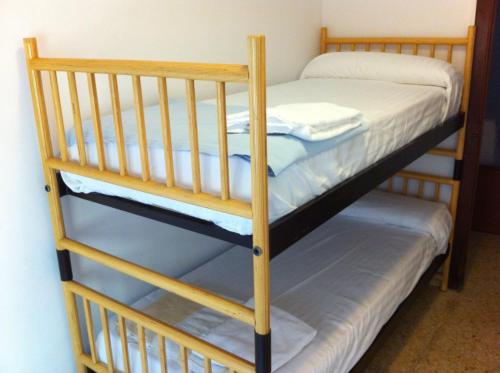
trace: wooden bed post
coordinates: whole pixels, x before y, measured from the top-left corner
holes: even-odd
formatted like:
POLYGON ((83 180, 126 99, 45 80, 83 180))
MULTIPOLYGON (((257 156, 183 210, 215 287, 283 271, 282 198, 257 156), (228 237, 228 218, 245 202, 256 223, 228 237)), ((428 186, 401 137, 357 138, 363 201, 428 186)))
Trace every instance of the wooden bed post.
POLYGON ((267 373, 271 371, 271 340, 270 317, 270 285, 269 264, 270 260, 269 247, 268 198, 267 132, 266 115, 266 87, 265 42, 264 36, 252 36, 248 38, 249 70, 249 100, 252 193, 253 255, 255 315, 255 359, 256 373, 267 373))
MULTIPOLYGON (((23 40, 26 60, 27 70, 31 93, 38 138, 38 142, 45 182, 45 191, 47 192, 52 226, 54 231, 54 235, 61 278, 63 282, 72 280, 72 272, 69 252, 58 245, 59 241, 65 237, 65 230, 62 212, 60 202, 60 195, 56 175, 56 171, 48 167, 47 162, 53 155, 53 150, 51 140, 41 75, 40 71, 33 69, 31 62, 38 57, 37 43, 35 38, 27 38, 23 40)), ((83 352, 82 342, 80 337, 77 312, 73 295, 68 293, 64 288, 64 295, 67 311, 76 364, 78 373, 85 373, 86 369, 84 365, 79 362, 79 357, 83 352)))
POLYGON ((461 110, 466 114, 464 126, 458 133, 455 161, 455 170, 458 170, 458 174, 454 175, 454 179, 457 180, 457 185, 453 187, 452 191, 450 204, 451 208, 453 229, 450 235, 450 245, 448 255, 443 265, 443 272, 441 284, 441 290, 445 292, 448 288, 453 251, 456 220, 458 202, 460 190, 460 184, 462 177, 462 171, 464 151, 467 117, 467 113, 469 104, 471 79, 472 75, 472 66, 474 50, 476 28, 473 24, 468 27, 464 72, 464 83, 461 106, 461 110))

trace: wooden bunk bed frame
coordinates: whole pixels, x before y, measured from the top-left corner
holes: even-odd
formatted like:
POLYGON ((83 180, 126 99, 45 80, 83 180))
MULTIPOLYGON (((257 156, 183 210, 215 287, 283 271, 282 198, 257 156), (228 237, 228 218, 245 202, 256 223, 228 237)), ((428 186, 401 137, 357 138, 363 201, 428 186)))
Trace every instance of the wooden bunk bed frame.
MULTIPOLYGON (((430 175, 402 172, 395 176, 404 178, 401 194, 408 194, 408 180, 415 180, 419 184, 417 196, 423 198, 423 184, 435 184, 435 199, 439 201, 441 185, 452 185, 450 208, 455 219, 464 139, 464 116, 468 106, 475 28, 470 26, 466 37, 452 38, 417 38, 399 37, 329 38, 326 27, 321 30, 321 54, 332 44, 339 51, 360 49, 404 53, 409 45, 411 53, 418 54, 421 46, 428 46, 431 58, 441 46, 447 48, 447 60, 451 62, 455 47, 465 45, 464 88, 460 113, 320 196, 271 224, 268 220, 268 200, 266 144, 266 81, 265 40, 263 36, 249 36, 248 41, 248 65, 111 60, 40 58, 38 54, 36 38, 24 39, 25 53, 43 169, 46 185, 65 301, 78 373, 83 373, 87 367, 97 372, 114 372, 109 335, 108 312, 117 314, 126 372, 130 371, 125 328, 125 319, 137 323, 143 373, 147 371, 147 355, 145 341, 145 328, 157 334, 163 372, 166 372, 165 337, 180 345, 180 364, 185 373, 188 368, 188 350, 194 350, 205 356, 205 372, 211 372, 211 361, 215 360, 227 366, 231 372, 271 372, 271 338, 269 284, 269 264, 271 259, 364 194, 373 189, 426 152, 438 156, 453 157, 457 163, 454 178, 443 178, 430 175), (215 294, 137 265, 66 237, 60 199, 65 193, 251 248, 253 254, 255 308, 251 309, 215 294), (168 291, 253 326, 255 331, 255 363, 249 362, 95 291, 73 280, 69 252, 77 254, 168 291), (253 236, 243 236, 229 232, 211 223, 179 213, 120 198, 95 193, 79 194, 70 191, 59 179, 60 170, 148 193, 251 219, 253 226, 253 236), (250 203, 232 198, 229 183, 226 119, 226 83, 248 83, 249 98, 252 196, 250 203), (214 82, 217 97, 221 182, 221 196, 205 193, 201 187, 196 111, 195 80, 214 82), (168 106, 167 79, 185 79, 187 97, 193 185, 189 190, 175 184, 168 106), (141 76, 155 77, 157 81, 162 122, 166 176, 166 183, 154 182, 150 176, 141 82, 141 76), (142 171, 141 177, 128 175, 117 75, 128 75, 132 79, 142 171), (108 75, 117 142, 119 168, 116 172, 106 167, 95 74, 108 75), (98 165, 90 165, 87 160, 75 73, 85 73, 87 77, 98 159, 98 165), (67 73, 79 159, 78 163, 69 159, 66 142, 57 73, 67 73), (97 357, 90 306, 91 302, 98 306, 104 334, 108 364, 103 364, 97 357), (55 119, 55 132, 60 154, 55 155, 51 138, 43 85, 42 73, 48 73, 55 119), (81 298, 91 353, 84 352, 76 298, 81 298), (440 149, 434 147, 458 130, 457 149, 440 149)), ((451 249, 444 265, 443 288, 446 289, 451 249)), ((386 188, 393 192, 391 180, 386 188)))

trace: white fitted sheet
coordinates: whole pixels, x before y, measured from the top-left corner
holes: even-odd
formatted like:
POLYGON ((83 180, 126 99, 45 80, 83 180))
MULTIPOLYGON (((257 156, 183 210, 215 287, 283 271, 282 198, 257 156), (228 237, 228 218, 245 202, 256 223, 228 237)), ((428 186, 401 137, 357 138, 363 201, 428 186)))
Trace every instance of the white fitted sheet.
MULTIPOLYGON (((305 79, 268 87, 268 106, 297 102, 329 102, 360 110, 363 114, 368 127, 367 131, 315 156, 300 161, 287 168, 277 176, 269 178, 269 216, 271 222, 286 214, 372 164, 442 122, 449 105, 455 105, 447 102, 445 88, 366 80, 344 79, 305 79)), ((73 191, 84 193, 96 192, 128 198, 144 203, 174 210, 212 222, 228 230, 241 234, 252 234, 252 225, 250 220, 153 195, 68 173, 62 173, 64 181, 73 191)), ((232 197, 249 200, 251 195, 250 163, 238 157, 230 157, 229 164, 232 197)), ((201 154, 202 190, 218 195, 220 182, 219 161, 217 156, 201 154)), ((180 185, 191 186, 190 152, 185 151, 174 151, 176 181, 180 185)), ((165 180, 163 149, 154 148, 149 151, 152 179, 165 180)), ((137 145, 128 145, 127 149, 129 169, 132 174, 140 175, 140 157, 137 145)), ((109 167, 118 169, 116 144, 106 144, 105 150, 109 167)), ((248 100, 246 92, 228 96, 228 104, 246 106, 248 100)), ((87 145, 87 154, 90 163, 97 164, 96 146, 87 145)), ((76 160, 78 152, 76 145, 69 148, 71 158, 76 160)))
MULTIPOLYGON (((427 207, 420 224, 412 221, 411 228, 372 222, 347 216, 336 216, 295 244, 271 262, 271 294, 272 304, 290 313, 316 329, 318 333, 311 343, 277 372, 283 373, 304 372, 333 372, 340 373, 349 371, 369 347, 382 327, 414 287, 435 256, 446 251, 446 244, 438 246, 428 227, 450 233, 449 216, 442 213, 443 206, 435 203, 435 212, 431 213, 427 207)), ((236 246, 184 276, 183 280, 232 298, 244 301, 252 296, 252 259, 250 250, 236 246)), ((140 309, 148 307, 166 294, 163 290, 156 290, 136 302, 133 307, 140 309)), ((140 372, 140 355, 136 344, 129 343, 130 357, 134 372, 140 372)), ((111 335, 115 363, 120 364, 122 357, 118 334, 115 330, 111 335)), ((155 373, 160 371, 157 355, 149 353, 149 371, 155 373)), ((100 356, 105 357, 103 337, 100 333, 97 343, 100 356)), ((394 205, 403 212, 407 197, 403 197, 401 202, 394 205)))

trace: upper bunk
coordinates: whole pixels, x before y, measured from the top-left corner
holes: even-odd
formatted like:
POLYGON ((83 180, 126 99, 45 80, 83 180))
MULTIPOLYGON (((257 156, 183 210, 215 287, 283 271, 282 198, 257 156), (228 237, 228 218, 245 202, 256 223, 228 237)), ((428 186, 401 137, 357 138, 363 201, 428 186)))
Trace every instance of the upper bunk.
MULTIPOLYGON (((411 81, 366 79, 355 76, 332 76, 313 69, 300 80, 264 88, 265 63, 262 56, 249 63, 248 70, 238 65, 149 65, 93 60, 85 62, 36 58, 31 64, 35 71, 49 71, 58 127, 59 157, 47 156, 48 168, 62 172, 59 184, 61 195, 69 194, 252 248, 252 204, 261 199, 252 193, 261 183, 251 161, 260 158, 255 149, 266 157, 260 162, 260 171, 266 174, 268 189, 270 257, 276 255, 385 180, 462 128, 467 105, 474 32, 472 27, 465 38, 331 38, 322 29, 321 52, 332 43, 340 53, 343 45, 351 46, 350 51, 358 49, 417 54, 420 46, 427 46, 431 57, 440 57, 440 48, 445 48, 445 58, 451 62, 455 47, 465 46, 463 95, 450 95, 450 91, 460 89, 461 83, 451 77, 449 87, 411 81), (247 134, 227 134, 226 114, 247 109, 260 105, 254 116, 265 114, 266 93, 268 107, 299 102, 328 102, 359 110, 363 113, 364 125, 334 140, 311 144, 288 136, 265 135, 262 130, 247 134), (67 71, 75 125, 74 134, 67 139, 62 122, 56 71, 67 71), (76 92, 75 71, 88 73, 93 121, 82 121, 76 92), (100 116, 94 74, 108 72, 113 105, 113 115, 100 116), (116 74, 132 74, 135 104, 134 110, 121 110, 116 74), (143 107, 140 75, 157 76, 160 105, 143 107), (217 81, 217 101, 195 102, 194 79, 217 81), (166 78, 186 78, 187 105, 173 100, 168 101, 166 78), (224 82, 244 80, 248 72, 251 93, 226 95, 224 82), (240 153, 240 142, 249 145, 249 153, 240 153), (252 75, 261 77, 252 84, 252 75), (136 135, 128 134, 137 125, 136 135), (218 118, 211 122, 206 117, 218 118)), ((461 159, 460 139, 456 150, 433 149, 433 153, 461 159)))

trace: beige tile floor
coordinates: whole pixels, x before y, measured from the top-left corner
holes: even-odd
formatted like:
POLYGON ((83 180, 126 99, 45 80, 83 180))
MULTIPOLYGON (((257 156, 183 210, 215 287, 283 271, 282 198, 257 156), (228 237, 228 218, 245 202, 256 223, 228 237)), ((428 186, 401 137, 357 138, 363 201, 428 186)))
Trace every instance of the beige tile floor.
POLYGON ((500 373, 500 236, 473 232, 470 245, 469 266, 465 287, 461 292, 450 291, 443 293, 435 286, 429 286, 415 301, 409 312, 396 318, 397 326, 391 336, 377 352, 365 372, 397 372, 434 373, 489 372, 500 373))

